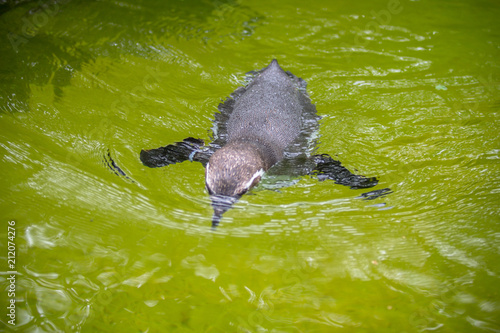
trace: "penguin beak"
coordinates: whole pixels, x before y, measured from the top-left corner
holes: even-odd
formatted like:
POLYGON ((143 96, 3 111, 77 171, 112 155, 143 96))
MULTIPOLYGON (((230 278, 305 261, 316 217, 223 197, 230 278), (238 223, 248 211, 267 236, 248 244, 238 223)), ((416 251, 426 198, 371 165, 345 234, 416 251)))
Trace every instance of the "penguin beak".
POLYGON ((212 220, 212 229, 214 229, 218 226, 223 214, 228 210, 229 210, 234 203, 239 199, 239 197, 235 197, 219 195, 211 195, 212 204, 214 211, 213 219, 212 220))

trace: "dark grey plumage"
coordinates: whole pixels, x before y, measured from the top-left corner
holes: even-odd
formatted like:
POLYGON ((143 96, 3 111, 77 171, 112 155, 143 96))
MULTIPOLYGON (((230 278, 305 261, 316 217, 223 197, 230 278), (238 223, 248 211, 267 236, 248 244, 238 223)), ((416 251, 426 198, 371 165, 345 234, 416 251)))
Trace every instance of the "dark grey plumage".
POLYGON ((285 148, 298 136, 300 129, 302 108, 300 104, 298 94, 301 94, 296 83, 279 66, 277 60, 273 60, 251 83, 244 94, 238 98, 228 122, 228 143, 247 140, 265 146, 268 150, 265 158, 274 163, 282 158, 285 148))

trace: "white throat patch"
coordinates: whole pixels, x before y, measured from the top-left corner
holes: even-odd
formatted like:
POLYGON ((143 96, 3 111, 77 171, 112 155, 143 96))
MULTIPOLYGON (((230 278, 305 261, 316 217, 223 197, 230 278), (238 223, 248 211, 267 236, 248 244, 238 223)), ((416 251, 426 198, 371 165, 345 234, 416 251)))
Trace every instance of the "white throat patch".
POLYGON ((244 186, 244 189, 248 190, 249 188, 257 177, 261 177, 264 173, 264 171, 265 170, 261 169, 259 170, 258 170, 244 186))
POLYGON ((209 177, 209 163, 207 163, 206 168, 206 176, 205 174, 206 184, 207 189, 208 191, 210 187, 211 189, 211 184, 208 183, 210 178, 209 177))

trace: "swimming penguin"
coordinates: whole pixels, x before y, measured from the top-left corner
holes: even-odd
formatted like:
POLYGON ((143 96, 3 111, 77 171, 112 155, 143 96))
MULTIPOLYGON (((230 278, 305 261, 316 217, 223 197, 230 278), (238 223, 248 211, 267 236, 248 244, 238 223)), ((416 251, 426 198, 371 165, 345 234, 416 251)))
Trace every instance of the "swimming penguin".
MULTIPOLYGON (((189 160, 200 162, 205 166, 206 189, 211 198, 214 211, 212 226, 217 226, 223 214, 244 194, 259 183, 264 173, 279 165, 293 165, 287 171, 297 176, 310 174, 315 175, 321 180, 330 179, 354 189, 373 187, 378 183, 377 179, 353 174, 339 163, 326 154, 312 155, 316 144, 312 134, 318 129, 318 115, 306 92, 306 82, 292 74, 284 71, 275 58, 267 67, 260 71, 252 73, 254 77, 246 87, 240 87, 218 107, 219 111, 215 116, 212 142, 206 146, 202 140, 189 137, 180 142, 155 149, 141 151, 140 158, 144 165, 151 167, 160 167, 189 160)), ((368 193, 369 198, 387 193, 388 189, 368 193)))

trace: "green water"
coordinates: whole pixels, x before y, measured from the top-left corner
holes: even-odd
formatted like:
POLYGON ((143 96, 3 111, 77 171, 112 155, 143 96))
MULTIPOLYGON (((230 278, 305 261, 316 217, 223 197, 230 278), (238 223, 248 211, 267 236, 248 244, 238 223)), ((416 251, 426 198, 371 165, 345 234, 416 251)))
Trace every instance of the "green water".
POLYGON ((43 1, 33 2, 0 1, 0 222, 1 265, 0 331, 45 332, 500 332, 500 83, 500 5, 497 0, 465 1, 285 1, 275 4, 268 1, 43 1), (270 191, 263 184, 244 197, 225 215, 218 232, 210 232, 212 210, 204 186, 204 167, 190 162, 152 170, 139 163, 139 150, 161 146, 192 136, 207 140, 217 104, 245 81, 245 73, 265 66, 276 57, 283 68, 308 81, 308 91, 322 118, 319 151, 336 157, 352 170, 381 179, 376 189, 391 188, 394 193, 368 202, 357 197, 364 192, 303 176, 295 185, 270 191), (8 221, 15 221, 15 265, 8 268, 8 221), (16 269, 15 296, 9 297, 10 271, 16 269), (9 300, 15 299, 15 325, 9 324, 9 300), (129 178, 114 174, 108 154, 129 178))

